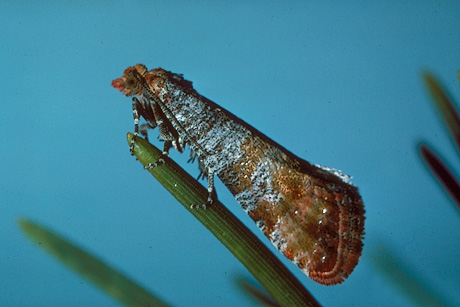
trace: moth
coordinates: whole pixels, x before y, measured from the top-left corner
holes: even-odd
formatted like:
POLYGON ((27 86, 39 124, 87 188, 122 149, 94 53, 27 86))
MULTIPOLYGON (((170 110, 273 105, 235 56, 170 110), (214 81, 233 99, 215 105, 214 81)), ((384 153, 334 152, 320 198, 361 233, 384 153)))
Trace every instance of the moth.
POLYGON ((196 92, 191 83, 179 75, 159 68, 148 71, 144 65, 139 64, 127 68, 122 76, 112 82, 112 86, 127 96, 131 96, 136 136, 140 133, 147 137, 146 129, 158 127, 160 138, 164 140, 164 155, 173 147, 181 153, 188 144, 191 150, 191 159, 197 158, 201 172, 208 179, 209 203, 214 192, 214 174, 218 177, 234 196, 237 201, 277 249, 295 264, 314 281, 326 285, 342 283, 352 272, 359 261, 363 247, 364 223, 364 205, 357 188, 349 182, 347 177, 336 170, 312 164, 296 156, 226 110, 196 92), (139 128, 140 117, 147 122, 139 128))

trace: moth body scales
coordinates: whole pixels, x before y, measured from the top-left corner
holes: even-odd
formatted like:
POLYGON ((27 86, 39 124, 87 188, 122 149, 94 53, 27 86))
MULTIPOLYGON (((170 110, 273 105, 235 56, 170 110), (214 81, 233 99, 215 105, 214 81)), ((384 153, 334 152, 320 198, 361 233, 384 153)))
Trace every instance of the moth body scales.
MULTIPOLYGON (((209 191, 213 192, 213 179, 215 174, 232 193, 237 201, 278 250, 297 265, 306 274, 316 282, 327 285, 331 285, 343 282, 357 265, 363 248, 364 222, 364 205, 356 187, 350 184, 346 177, 334 170, 311 164, 297 157, 252 127, 211 101, 200 95, 193 89, 192 84, 181 76, 159 68, 149 71, 141 63, 126 69, 122 77, 113 81, 112 85, 127 96, 133 96, 133 113, 135 120, 135 136, 139 130, 139 118, 143 117, 147 123, 147 128, 159 127, 160 137, 165 141, 164 152, 173 147, 182 152, 185 146, 189 145, 193 159, 197 157, 202 174, 208 178, 209 191)), ((146 135, 144 126, 140 133, 146 135)))

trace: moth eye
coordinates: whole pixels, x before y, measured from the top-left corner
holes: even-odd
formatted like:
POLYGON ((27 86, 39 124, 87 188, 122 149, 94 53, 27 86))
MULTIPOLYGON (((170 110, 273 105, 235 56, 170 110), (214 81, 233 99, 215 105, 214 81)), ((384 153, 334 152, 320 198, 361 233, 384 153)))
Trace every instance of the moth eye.
POLYGON ((136 80, 131 76, 128 76, 125 82, 125 87, 128 88, 134 88, 136 84, 136 80))

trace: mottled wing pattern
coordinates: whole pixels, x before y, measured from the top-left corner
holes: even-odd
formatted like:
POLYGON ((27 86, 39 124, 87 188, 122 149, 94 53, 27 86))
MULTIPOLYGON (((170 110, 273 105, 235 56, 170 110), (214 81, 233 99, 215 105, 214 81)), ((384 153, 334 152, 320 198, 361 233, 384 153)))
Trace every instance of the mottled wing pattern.
POLYGON ((187 143, 198 158, 202 171, 208 175, 211 188, 213 174, 217 175, 231 192, 242 207, 256 223, 261 230, 284 255, 298 265, 301 270, 315 281, 327 285, 331 285, 343 282, 351 273, 359 261, 363 246, 364 224, 364 206, 357 189, 341 176, 323 168, 311 164, 297 157, 227 111, 200 95, 193 89, 192 84, 181 76, 164 70, 160 68, 149 71, 143 65, 139 64, 126 69, 122 77, 113 81, 112 85, 127 96, 135 96, 139 98, 139 107, 145 113, 139 112, 148 120, 156 119, 152 126, 159 125, 160 135, 175 144, 176 149, 181 150, 187 143), (153 114, 144 114, 150 110, 153 114))

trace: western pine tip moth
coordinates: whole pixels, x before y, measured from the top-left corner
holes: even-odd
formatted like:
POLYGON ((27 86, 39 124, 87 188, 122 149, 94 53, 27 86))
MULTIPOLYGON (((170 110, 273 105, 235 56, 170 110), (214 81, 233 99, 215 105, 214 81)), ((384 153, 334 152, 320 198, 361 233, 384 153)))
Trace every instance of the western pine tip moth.
POLYGON ((234 115, 197 93, 189 82, 180 75, 166 71, 160 68, 148 71, 144 65, 138 64, 126 69, 122 77, 113 81, 111 85, 127 96, 133 96, 132 103, 136 137, 140 133, 147 137, 146 129, 158 127, 160 138, 164 140, 164 154, 172 147, 182 152, 185 146, 190 145, 192 159, 197 158, 201 172, 208 179, 209 203, 214 189, 213 179, 215 174, 233 194, 238 202, 277 249, 293 262, 306 274, 316 282, 327 285, 341 284, 351 273, 358 262, 363 248, 364 222, 364 205, 356 187, 349 183, 346 177, 335 170, 311 164, 297 157, 234 115), (147 123, 139 127, 140 117, 144 118, 147 123))

